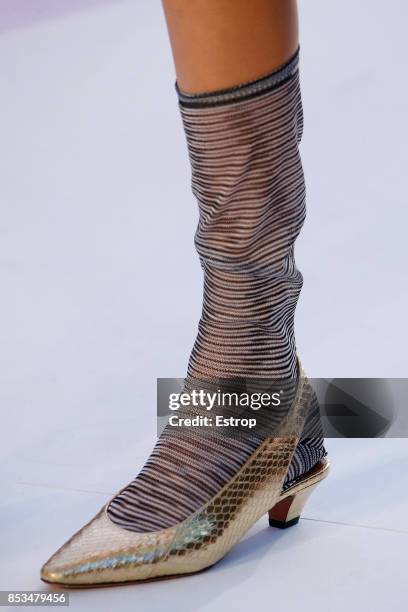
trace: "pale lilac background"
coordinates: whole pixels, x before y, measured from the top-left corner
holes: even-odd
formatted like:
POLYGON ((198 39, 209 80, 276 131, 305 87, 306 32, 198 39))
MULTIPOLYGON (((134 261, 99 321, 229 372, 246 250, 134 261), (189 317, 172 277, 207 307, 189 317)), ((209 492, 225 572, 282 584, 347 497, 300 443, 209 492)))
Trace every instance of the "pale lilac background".
POLYGON ((106 4, 118 4, 122 0, 0 0, 0 32, 14 28, 24 26, 55 17, 61 17, 69 15, 79 10, 83 10, 102 7, 106 4))

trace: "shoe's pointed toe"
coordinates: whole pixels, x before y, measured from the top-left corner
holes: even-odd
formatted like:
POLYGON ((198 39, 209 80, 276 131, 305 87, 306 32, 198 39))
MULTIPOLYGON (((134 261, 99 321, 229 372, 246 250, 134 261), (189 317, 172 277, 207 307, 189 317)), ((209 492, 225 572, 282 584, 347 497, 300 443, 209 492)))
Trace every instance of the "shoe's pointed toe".
POLYGON ((174 534, 172 529, 154 533, 136 533, 125 530, 112 523, 103 509, 95 517, 60 548, 43 566, 41 570, 41 579, 45 582, 67 586, 84 586, 142 580, 150 578, 158 562, 165 557, 174 534))
POLYGON ((53 569, 53 563, 47 562, 42 566, 40 574, 42 581, 52 584, 63 584, 64 579, 63 577, 63 573, 58 571, 57 568, 53 569))

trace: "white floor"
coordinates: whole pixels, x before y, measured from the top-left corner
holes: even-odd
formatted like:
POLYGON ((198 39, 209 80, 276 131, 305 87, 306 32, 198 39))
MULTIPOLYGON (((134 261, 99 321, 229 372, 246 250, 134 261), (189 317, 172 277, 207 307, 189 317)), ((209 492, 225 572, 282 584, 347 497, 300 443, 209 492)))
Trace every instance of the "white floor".
MULTIPOLYGON (((155 432, 155 388, 157 376, 183 377, 200 310, 202 277, 192 243, 197 211, 188 185, 189 167, 173 86, 174 74, 159 0, 0 0, 0 259, 1 271, 0 404, 1 414, 0 589, 45 589, 38 578, 39 565, 67 538, 99 509, 108 496, 133 477, 154 442, 155 432)), ((406 376, 407 325, 406 250, 407 87, 404 79, 407 6, 402 0, 393 0, 392 8, 379 0, 316 0, 302 3, 302 74, 306 127, 302 148, 308 185, 308 217, 296 253, 305 282, 297 314, 297 338, 302 359, 312 377, 406 376)), ((267 527, 266 516, 225 560, 209 572, 189 578, 127 587, 72 592, 72 610, 243 610, 267 607, 286 610, 380 611, 405 607, 408 593, 405 571, 408 542, 408 440, 378 440, 329 440, 327 445, 333 462, 332 475, 312 498, 299 525, 285 533, 267 527)))
MULTIPOLYGON (((390 440, 358 441, 332 440, 328 444, 333 464, 332 474, 311 498, 299 525, 286 531, 269 528, 266 517, 257 523, 241 543, 220 563, 206 573, 181 579, 115 588, 71 591, 71 610, 141 610, 158 611, 172 610, 245 611, 264 604, 286 610, 381 611, 389 609, 403 609, 408 593, 405 576, 408 541, 407 511, 408 507, 407 441, 390 440)), ((39 567, 49 555, 96 512, 104 502, 131 474, 142 462, 143 456, 122 449, 130 448, 131 437, 120 420, 108 431, 100 425, 94 433, 78 424, 70 430, 44 436, 36 453, 29 452, 13 466, 4 486, 1 506, 2 552, 1 589, 45 589, 38 576, 39 567)))

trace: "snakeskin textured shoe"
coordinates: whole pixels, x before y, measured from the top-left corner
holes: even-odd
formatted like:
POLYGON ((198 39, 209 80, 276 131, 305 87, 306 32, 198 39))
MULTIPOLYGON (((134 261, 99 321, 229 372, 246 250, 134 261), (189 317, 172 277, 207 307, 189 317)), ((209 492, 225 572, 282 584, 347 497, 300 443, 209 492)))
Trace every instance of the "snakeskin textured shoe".
POLYGON ((301 368, 295 397, 285 421, 274 436, 266 439, 248 459, 236 474, 212 499, 183 521, 170 527, 159 531, 139 533, 124 529, 111 521, 107 512, 109 501, 95 517, 69 540, 46 562, 41 571, 41 577, 45 582, 74 587, 88 587, 130 582, 195 573, 211 566, 221 559, 262 515, 268 513, 270 525, 284 529, 297 523, 307 498, 317 485, 328 474, 329 463, 326 457, 290 486, 283 488, 283 483, 304 424, 313 391, 301 368))

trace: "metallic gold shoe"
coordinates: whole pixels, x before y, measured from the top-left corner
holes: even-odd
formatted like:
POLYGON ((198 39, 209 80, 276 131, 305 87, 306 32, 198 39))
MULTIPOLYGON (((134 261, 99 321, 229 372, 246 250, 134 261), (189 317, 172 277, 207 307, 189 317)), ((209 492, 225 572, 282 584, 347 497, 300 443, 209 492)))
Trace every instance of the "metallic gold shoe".
POLYGON ((301 368, 295 400, 278 435, 268 438, 248 459, 237 473, 211 500, 182 522, 160 531, 145 533, 138 533, 124 529, 112 522, 107 514, 108 502, 94 518, 65 544, 46 562, 41 571, 41 579, 47 582, 67 586, 92 586, 131 582, 198 572, 216 563, 238 542, 249 528, 264 514, 269 512, 270 525, 282 528, 288 527, 297 523, 305 503, 312 490, 328 473, 329 463, 326 458, 294 484, 282 492, 282 486, 303 426, 313 391, 301 368))

